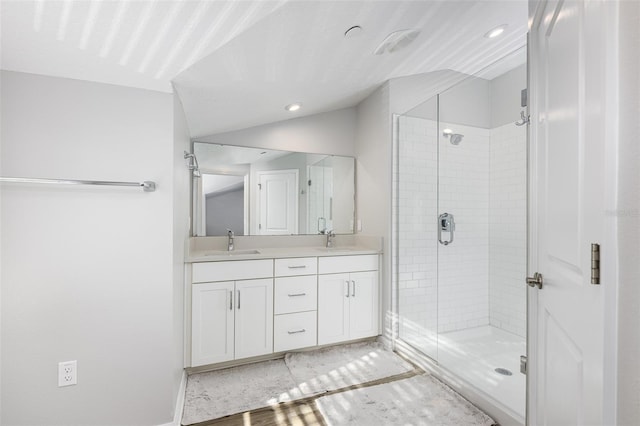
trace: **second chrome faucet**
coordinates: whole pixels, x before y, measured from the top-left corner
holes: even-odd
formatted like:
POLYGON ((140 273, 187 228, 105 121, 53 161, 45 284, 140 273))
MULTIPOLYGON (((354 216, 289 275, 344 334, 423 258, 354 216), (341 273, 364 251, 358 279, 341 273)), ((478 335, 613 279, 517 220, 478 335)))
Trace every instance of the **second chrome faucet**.
POLYGON ((233 251, 234 249, 234 233, 231 229, 227 229, 228 239, 228 251, 233 251))
POLYGON ((333 237, 335 237, 335 233, 331 230, 327 230, 325 233, 326 237, 326 248, 330 248, 333 247, 333 237))

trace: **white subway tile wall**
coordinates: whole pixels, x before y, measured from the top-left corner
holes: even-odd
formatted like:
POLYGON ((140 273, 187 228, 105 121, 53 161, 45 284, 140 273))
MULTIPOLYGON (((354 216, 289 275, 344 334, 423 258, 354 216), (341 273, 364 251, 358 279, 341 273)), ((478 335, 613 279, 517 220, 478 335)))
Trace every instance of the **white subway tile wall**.
POLYGON ((438 328, 439 332, 447 332, 485 325, 489 324, 489 174, 490 130, 451 123, 441 123, 441 129, 448 128, 456 134, 465 135, 458 145, 451 144, 448 138, 440 136, 439 141, 440 150, 439 179, 439 214, 446 212, 453 214, 455 219, 454 243, 446 246, 438 245, 438 284, 439 306, 438 328))
POLYGON ((489 254, 490 324, 525 338, 526 332, 526 286, 524 282, 526 275, 526 218, 527 201, 526 178, 527 159, 526 148, 526 128, 508 124, 491 130, 490 171, 489 254))
POLYGON ((397 263, 400 313, 399 322, 399 334, 407 342, 419 348, 429 356, 437 357, 436 335, 438 323, 437 266, 436 227, 437 205, 437 169, 436 122, 410 117, 400 117, 398 132, 399 140, 397 185, 398 197, 398 221, 397 225, 399 248, 397 263))
POLYGON ((448 128, 465 136, 459 145, 452 145, 448 139, 438 136, 436 121, 404 116, 399 118, 398 127, 397 163, 394 178, 396 218, 394 237, 398 245, 398 259, 392 262, 397 274, 399 305, 399 334, 402 339, 437 358, 436 332, 441 333, 490 324, 519 335, 524 335, 526 307, 526 291, 521 284, 526 260, 526 166, 525 132, 512 124, 491 130, 442 122, 441 129, 448 128), (437 215, 444 212, 453 213, 456 224, 454 244, 446 246, 437 243, 437 215), (437 142, 440 146, 440 161, 438 165, 437 142), (438 201, 438 184, 440 188, 440 197, 438 201))

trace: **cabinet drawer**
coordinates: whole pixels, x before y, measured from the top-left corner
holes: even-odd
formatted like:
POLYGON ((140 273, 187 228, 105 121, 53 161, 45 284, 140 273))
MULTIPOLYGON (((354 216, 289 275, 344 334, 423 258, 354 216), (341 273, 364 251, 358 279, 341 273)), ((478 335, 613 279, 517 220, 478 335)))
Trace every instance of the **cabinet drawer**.
POLYGON ((310 276, 284 277, 275 279, 275 306, 274 310, 275 314, 281 314, 317 310, 317 275, 310 276))
POLYGON ((336 256, 320 257, 318 261, 318 273, 323 274, 348 272, 357 271, 361 271, 378 270, 378 255, 347 255, 345 256, 336 256))
POLYGON ((216 262, 193 263, 192 267, 192 283, 205 282, 225 281, 263 278, 269 278, 273 276, 273 259, 264 259, 262 260, 226 261, 216 262))
POLYGON ((275 277, 282 276, 309 275, 317 273, 317 257, 306 257, 304 258, 293 258, 275 259, 275 277))
POLYGON ((316 311, 311 312, 305 312, 281 315, 276 315, 274 319, 274 352, 284 351, 317 345, 317 320, 316 311))

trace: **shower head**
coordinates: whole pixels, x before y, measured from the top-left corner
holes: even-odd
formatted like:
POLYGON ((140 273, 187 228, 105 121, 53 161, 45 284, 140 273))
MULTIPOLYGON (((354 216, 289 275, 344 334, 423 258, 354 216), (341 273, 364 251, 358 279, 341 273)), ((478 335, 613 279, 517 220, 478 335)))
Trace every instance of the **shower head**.
POLYGON ((443 131, 443 136, 447 138, 449 138, 451 144, 454 145, 459 145, 459 144, 462 140, 464 136, 464 135, 460 134, 452 133, 450 129, 445 129, 445 131, 443 131))
POLYGON ((450 143, 453 145, 459 145, 459 144, 462 140, 464 136, 465 135, 459 134, 451 134, 450 137, 450 143))

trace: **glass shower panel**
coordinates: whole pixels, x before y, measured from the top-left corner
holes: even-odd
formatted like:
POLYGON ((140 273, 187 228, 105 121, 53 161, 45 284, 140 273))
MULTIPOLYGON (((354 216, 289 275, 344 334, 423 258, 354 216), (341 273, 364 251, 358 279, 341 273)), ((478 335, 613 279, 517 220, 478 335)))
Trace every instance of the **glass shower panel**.
POLYGON ((397 125, 396 168, 401 173, 396 173, 398 256, 396 260, 397 276, 399 316, 398 320, 399 336, 404 342, 418 349, 430 357, 437 360, 438 348, 437 333, 438 329, 437 229, 435 220, 437 213, 437 174, 438 148, 437 99, 436 96, 403 116, 398 117, 397 125))
POLYGON ((461 348, 456 339, 467 332, 478 332, 479 327, 489 325, 489 285, 488 281, 489 255, 489 191, 490 117, 488 80, 470 78, 460 83, 453 88, 439 95, 439 122, 438 215, 450 216, 455 225, 450 226, 451 232, 443 232, 449 239, 444 238, 438 245, 438 318, 439 348, 438 359, 441 365, 457 370, 469 362, 468 351, 461 348))
POLYGON ((526 376, 519 372, 520 355, 526 355, 526 287, 523 281, 526 274, 527 144, 526 127, 518 118, 526 113, 526 52, 522 48, 473 76, 451 71, 451 78, 458 81, 454 86, 397 118, 394 150, 394 276, 397 290, 398 336, 400 341, 415 348, 436 361, 440 370, 496 400, 517 421, 524 422, 526 376))
POLYGON ((525 332, 526 290, 523 282, 526 272, 526 129, 515 125, 520 109, 521 91, 526 85, 526 70, 524 65, 506 67, 497 63, 497 68, 484 70, 483 77, 470 77, 439 95, 438 174, 438 215, 447 215, 456 226, 451 225, 438 245, 438 364, 502 403, 518 418, 524 418, 525 380, 519 369, 520 356, 526 354, 525 332))

